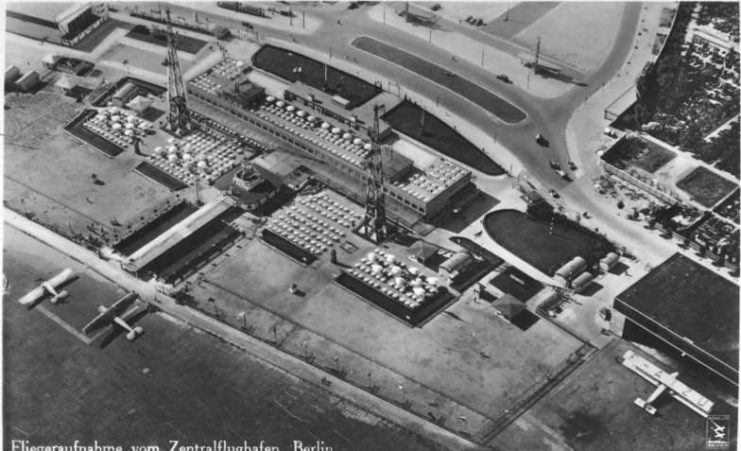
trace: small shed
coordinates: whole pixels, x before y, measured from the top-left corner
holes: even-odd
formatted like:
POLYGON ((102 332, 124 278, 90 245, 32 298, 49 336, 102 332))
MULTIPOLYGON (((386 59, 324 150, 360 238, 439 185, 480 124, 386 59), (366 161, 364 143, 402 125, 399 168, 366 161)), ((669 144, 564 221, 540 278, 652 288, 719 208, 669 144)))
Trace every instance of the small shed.
POLYGON ((6 68, 4 81, 6 85, 13 83, 21 77, 21 73, 19 68, 15 65, 11 65, 6 68))
POLYGON ((112 97, 112 101, 114 105, 118 107, 122 107, 132 98, 138 94, 138 89, 134 84, 130 82, 126 82, 123 86, 116 91, 112 97))
POLYGON ((613 268, 619 261, 619 257, 617 253, 613 252, 609 252, 604 258, 600 260, 599 265, 601 271, 606 272, 613 268))
POLYGON ((461 251, 452 256, 440 265, 439 270, 441 275, 451 281, 453 280, 462 272, 474 261, 472 255, 466 251, 461 251))
POLYGON ((570 281, 586 270, 587 266, 586 260, 582 256, 577 256, 569 261, 556 271, 554 278, 562 284, 562 285, 567 286, 570 281))
POLYGON ((33 70, 28 72, 16 81, 16 86, 22 91, 28 91, 38 84, 40 80, 40 75, 35 71, 33 70))
POLYGON ((54 68, 54 67, 61 58, 61 56, 56 54, 46 54, 46 55, 42 57, 41 61, 44 66, 48 68, 54 68))
POLYGON ((78 86, 77 82, 66 75, 62 75, 57 81, 54 85, 56 89, 65 95, 68 95, 74 88, 78 86))
POLYGON ((146 109, 152 105, 153 101, 146 97, 139 95, 129 102, 127 106, 138 115, 141 116, 146 109))
POLYGON ((424 265, 432 259, 438 252, 438 248, 430 244, 420 240, 421 241, 417 241, 410 246, 407 252, 410 258, 424 265))
POLYGON ((573 290, 577 293, 582 292, 586 287, 590 285, 594 278, 592 274, 588 272, 584 272, 577 277, 571 282, 571 286, 573 290))
POLYGON ((503 319, 505 321, 509 323, 525 309, 525 304, 515 298, 512 295, 507 294, 494 301, 491 304, 495 311, 496 315, 503 319))

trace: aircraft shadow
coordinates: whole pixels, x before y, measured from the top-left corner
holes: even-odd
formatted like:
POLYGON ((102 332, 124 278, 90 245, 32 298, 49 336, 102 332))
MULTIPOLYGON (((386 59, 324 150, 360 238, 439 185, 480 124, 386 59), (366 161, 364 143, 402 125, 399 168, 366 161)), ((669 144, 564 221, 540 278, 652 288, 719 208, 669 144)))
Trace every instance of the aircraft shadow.
MULTIPOLYGON (((125 334, 127 331, 117 324, 113 323, 110 327, 112 329, 110 333, 105 336, 101 341, 99 347, 100 349, 104 349, 120 336, 125 334)), ((125 318, 126 323, 129 324, 132 328, 148 313, 148 309, 144 308, 132 315, 125 318)), ((144 335, 145 331, 143 331, 137 338, 137 339, 144 335)))

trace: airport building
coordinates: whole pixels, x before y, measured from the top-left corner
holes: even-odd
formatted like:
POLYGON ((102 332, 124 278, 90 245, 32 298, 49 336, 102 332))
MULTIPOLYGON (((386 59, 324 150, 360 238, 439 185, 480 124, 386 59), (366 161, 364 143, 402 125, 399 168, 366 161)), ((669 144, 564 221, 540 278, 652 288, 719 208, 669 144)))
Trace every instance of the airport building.
POLYGON ((614 301, 614 309, 625 316, 625 320, 635 325, 682 354, 687 356, 713 373, 736 385, 739 378, 739 286, 681 254, 677 253, 664 262, 616 297, 614 301))
POLYGON ((8 31, 35 39, 44 40, 70 46, 74 45, 90 33, 108 18, 107 7, 102 3, 76 2, 30 2, 20 1, 7 4, 6 17, 6 27, 8 31))
MULTIPOLYGON (((300 83, 294 83, 285 91, 283 100, 263 95, 264 91, 254 91, 248 100, 238 97, 248 84, 243 66, 228 64, 239 69, 215 70, 224 66, 223 62, 188 83, 188 91, 193 97, 220 108, 284 142, 288 149, 320 164, 310 166, 318 180, 360 203, 364 202, 367 176, 364 161, 371 149, 366 130, 372 122, 372 106, 379 103, 375 100, 353 110, 345 110, 341 101, 300 83)), ((455 195, 470 184, 471 172, 444 158, 428 158, 422 167, 416 166, 414 162, 389 146, 383 146, 382 155, 386 184, 385 188, 388 214, 400 224, 410 227, 419 220, 433 218, 452 205, 455 195)), ((392 128, 381 122, 380 135, 382 140, 392 135, 392 128)), ((381 94, 378 102, 391 105, 392 100, 398 103, 398 98, 381 94)))

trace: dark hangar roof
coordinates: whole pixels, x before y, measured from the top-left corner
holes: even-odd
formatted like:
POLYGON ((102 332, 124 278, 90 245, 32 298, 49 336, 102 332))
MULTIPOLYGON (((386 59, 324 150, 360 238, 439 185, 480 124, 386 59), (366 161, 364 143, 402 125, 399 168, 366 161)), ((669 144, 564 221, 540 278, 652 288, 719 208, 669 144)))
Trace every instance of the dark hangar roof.
POLYGON ((738 351, 739 335, 739 286, 677 252, 671 257, 616 297, 616 300, 630 307, 677 336, 686 338, 699 348, 732 366, 738 371, 739 363, 738 351))

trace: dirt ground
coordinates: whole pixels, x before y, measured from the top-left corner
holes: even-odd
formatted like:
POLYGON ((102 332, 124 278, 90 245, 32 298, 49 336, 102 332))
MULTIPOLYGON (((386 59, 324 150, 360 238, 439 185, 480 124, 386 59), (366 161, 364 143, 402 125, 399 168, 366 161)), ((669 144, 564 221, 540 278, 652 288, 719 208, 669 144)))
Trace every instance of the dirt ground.
POLYGON ((426 438, 413 435, 400 427, 328 393, 323 387, 304 382, 181 322, 161 313, 150 313, 141 317, 136 324, 144 327, 144 334, 132 343, 120 335, 104 344, 107 334, 89 347, 36 309, 26 310, 14 300, 36 284, 35 279, 71 267, 80 272, 81 278, 67 286, 70 296, 68 304, 43 306, 74 328, 94 317, 96 305, 113 302, 124 291, 75 262, 11 227, 6 227, 4 247, 5 274, 9 280, 10 299, 4 307, 3 349, 4 353, 4 449, 10 449, 9 441, 27 439, 34 445, 45 443, 71 444, 76 439, 85 447, 97 439, 101 445, 156 445, 169 450, 168 440, 179 440, 183 445, 197 443, 210 445, 212 439, 227 440, 231 446, 246 440, 250 445, 267 444, 289 449, 293 439, 313 444, 318 440, 335 449, 391 449, 420 450, 439 449, 426 438))
MULTIPOLYGON (((542 319, 525 331, 501 321, 487 304, 474 303, 469 296, 447 308, 453 315, 440 314, 421 328, 411 328, 331 283, 331 279, 344 265, 352 265, 374 247, 356 237, 351 239, 360 248, 350 255, 338 249, 339 266, 333 265, 323 256, 319 263, 303 267, 255 239, 241 242, 203 270, 203 281, 193 280, 191 294, 203 301, 213 296, 215 303, 203 302, 202 309, 252 330, 253 334, 267 341, 277 341, 299 355, 310 355, 325 368, 345 371, 347 380, 362 386, 372 383, 380 386, 383 393, 400 403, 407 398, 419 409, 425 409, 425 400, 443 406, 447 399, 495 419, 523 393, 535 385, 579 347, 580 342, 542 319), (287 288, 294 282, 302 294, 292 296, 287 288), (406 387, 401 391, 395 389, 399 385, 406 387)), ((389 250, 397 255, 404 255, 399 245, 389 244, 389 250)), ((476 427, 472 416, 467 426, 472 430, 476 427)))
POLYGON ((538 38, 541 38, 541 52, 586 73, 590 73, 598 69, 612 48, 620 25, 624 4, 616 2, 563 2, 515 36, 514 40, 534 50, 538 38))
POLYGON ((495 444, 507 449, 543 450, 567 447, 579 450, 595 449, 630 450, 667 449, 678 450, 704 449, 706 421, 688 408, 666 395, 655 402, 659 412, 655 417, 641 411, 632 401, 638 397, 645 398, 656 388, 647 381, 615 361, 629 349, 636 349, 625 341, 616 339, 590 361, 576 371, 569 379, 548 395, 537 405, 496 439, 495 444))
POLYGON ((4 160, 5 170, 5 189, 4 200, 8 206, 20 212, 33 214, 39 223, 52 224, 65 235, 90 233, 90 226, 106 229, 112 238, 117 232, 110 222, 115 219, 122 224, 136 218, 137 212, 173 196, 166 188, 131 171, 141 159, 130 150, 111 160, 101 152, 66 133, 62 127, 82 109, 72 99, 53 92, 48 87, 36 94, 13 94, 6 96, 5 128, 6 132, 4 160), (92 173, 105 184, 99 185, 92 183, 92 173))

